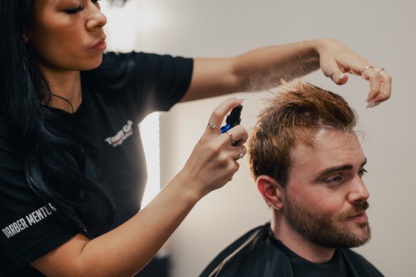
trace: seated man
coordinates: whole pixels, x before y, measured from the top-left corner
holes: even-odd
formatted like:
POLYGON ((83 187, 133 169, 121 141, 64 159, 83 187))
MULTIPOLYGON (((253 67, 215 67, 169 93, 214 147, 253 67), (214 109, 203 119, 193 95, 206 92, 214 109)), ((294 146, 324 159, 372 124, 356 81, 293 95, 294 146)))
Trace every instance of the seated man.
POLYGON ((348 248, 359 247, 368 242, 371 236, 367 215, 369 193, 362 180, 365 170, 366 158, 363 153, 359 140, 353 129, 356 124, 356 113, 341 96, 314 86, 297 81, 291 86, 285 84, 285 92, 274 97, 260 115, 259 120, 249 141, 248 148, 250 168, 259 190, 267 202, 271 212, 271 222, 250 231, 234 242, 218 255, 202 273, 200 277, 284 277, 311 276, 318 277, 383 276, 377 269, 361 256, 348 248))

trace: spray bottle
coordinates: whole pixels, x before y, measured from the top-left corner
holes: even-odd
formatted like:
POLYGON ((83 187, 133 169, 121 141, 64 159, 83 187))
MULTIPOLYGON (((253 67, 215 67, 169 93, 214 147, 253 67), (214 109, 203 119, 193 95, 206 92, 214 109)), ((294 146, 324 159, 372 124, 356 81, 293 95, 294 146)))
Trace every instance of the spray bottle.
MULTIPOLYGON (((226 132, 237 125, 239 125, 241 121, 241 113, 243 106, 241 105, 239 105, 233 109, 227 117, 226 120, 226 125, 222 126, 220 129, 222 133, 224 133, 226 132)), ((234 142, 233 147, 235 144, 234 142)))

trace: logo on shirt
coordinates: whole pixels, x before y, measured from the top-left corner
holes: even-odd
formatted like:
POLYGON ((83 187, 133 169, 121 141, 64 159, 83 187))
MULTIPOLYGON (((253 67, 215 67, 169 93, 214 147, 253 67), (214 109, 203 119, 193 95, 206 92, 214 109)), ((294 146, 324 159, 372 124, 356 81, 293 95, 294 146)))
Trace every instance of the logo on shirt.
POLYGON ((133 130, 132 128, 133 122, 130 120, 128 120, 126 125, 123 126, 122 130, 119 131, 115 136, 106 138, 105 141, 109 143, 108 144, 113 146, 114 147, 115 147, 122 144, 125 139, 126 139, 133 134, 133 130))
POLYGON ((24 217, 19 219, 6 227, 2 229, 3 234, 8 238, 10 238, 14 236, 22 231, 39 222, 51 215, 53 211, 56 211, 56 209, 50 202, 49 204, 42 207, 29 214, 24 217))

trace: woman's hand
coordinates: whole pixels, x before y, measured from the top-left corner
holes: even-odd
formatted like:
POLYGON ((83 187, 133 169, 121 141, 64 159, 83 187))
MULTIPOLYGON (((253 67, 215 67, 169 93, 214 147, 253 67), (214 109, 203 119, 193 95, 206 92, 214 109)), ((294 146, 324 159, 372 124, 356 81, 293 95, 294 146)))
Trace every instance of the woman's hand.
POLYGON ((229 98, 214 110, 208 122, 216 127, 207 126, 203 135, 195 147, 190 157, 182 170, 179 174, 181 178, 185 178, 188 182, 180 182, 192 186, 185 189, 197 192, 198 198, 202 197, 208 193, 223 186, 232 179, 235 172, 239 169, 239 165, 237 161, 241 156, 246 154, 247 150, 243 144, 248 140, 248 132, 240 125, 234 127, 226 133, 222 134, 218 127, 222 124, 224 118, 232 109, 240 104, 244 101, 236 98, 229 98), (231 136, 237 142, 237 146, 232 146, 231 136))
MULTIPOLYGON (((91 241, 80 233, 59 247, 30 264, 46 276, 132 276, 144 267, 152 258, 176 229, 197 202, 205 195, 211 191, 221 187, 230 180, 239 167, 237 160, 248 151, 243 145, 249 136, 243 126, 237 126, 228 131, 234 140, 238 142, 236 146, 232 146, 230 137, 227 133, 222 134, 219 129, 208 127, 196 146, 182 171, 142 210, 129 220, 117 228, 91 241)), ((219 127, 227 113, 233 108, 242 103, 242 99, 232 98, 227 100, 214 110, 208 122, 219 127)))
POLYGON ((348 80, 348 75, 342 73, 350 73, 356 75, 361 76, 370 82, 370 91, 366 101, 370 103, 368 107, 373 107, 390 98, 392 82, 392 77, 380 67, 374 65, 354 52, 343 44, 333 39, 319 39, 312 41, 317 45, 315 46, 320 58, 320 66, 325 76, 330 77, 336 84, 341 85, 345 84, 348 80))
MULTIPOLYGON (((208 127, 196 146, 182 171, 142 210, 129 220, 117 228, 91 241, 80 233, 56 249, 30 264, 46 276, 132 276, 144 267, 152 258, 176 229, 200 198, 211 191, 221 187, 230 180, 239 167, 237 162, 241 153, 245 154, 247 150, 243 145, 249 136, 243 126, 237 126, 228 131, 238 143, 233 147, 228 133, 222 134, 219 129, 208 127)), ((227 100, 214 110, 208 122, 219 127, 227 113, 233 108, 242 103, 242 99, 232 98, 227 100)))

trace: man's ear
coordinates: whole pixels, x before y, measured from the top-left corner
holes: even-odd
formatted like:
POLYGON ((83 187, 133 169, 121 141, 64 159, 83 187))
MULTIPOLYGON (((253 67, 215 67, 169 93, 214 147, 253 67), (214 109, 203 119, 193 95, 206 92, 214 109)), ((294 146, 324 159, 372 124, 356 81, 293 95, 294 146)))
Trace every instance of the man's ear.
POLYGON ((263 196, 264 198, 274 209, 279 210, 283 208, 282 198, 283 192, 282 193, 283 188, 272 178, 266 175, 262 175, 258 177, 257 182, 257 186, 259 191, 263 196))

